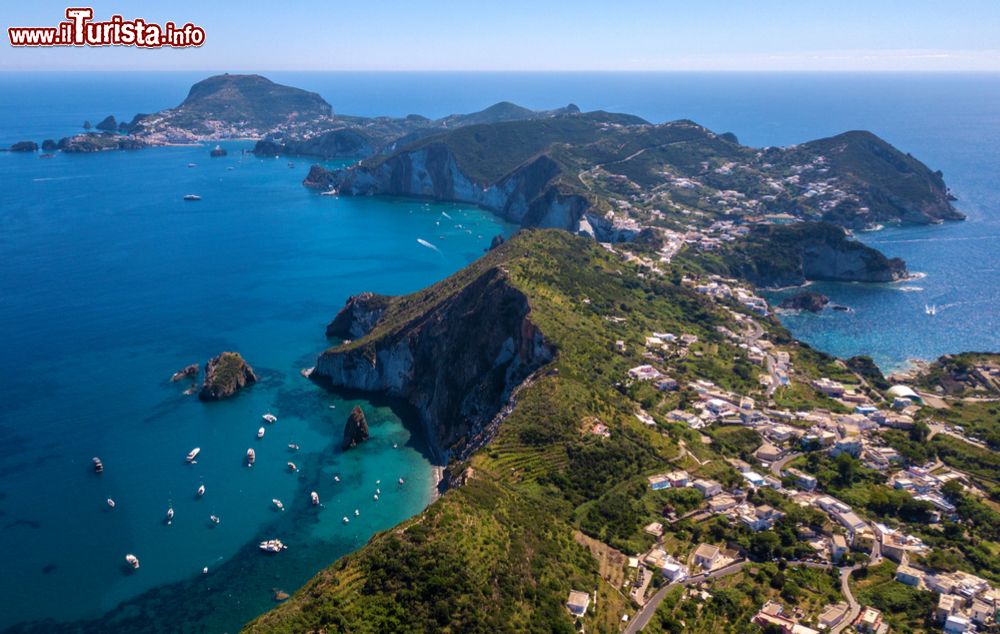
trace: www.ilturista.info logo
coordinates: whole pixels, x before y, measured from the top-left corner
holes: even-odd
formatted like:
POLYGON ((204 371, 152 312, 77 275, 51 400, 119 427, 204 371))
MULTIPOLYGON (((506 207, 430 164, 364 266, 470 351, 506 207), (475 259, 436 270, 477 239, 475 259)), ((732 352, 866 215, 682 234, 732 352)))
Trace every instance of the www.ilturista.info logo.
POLYGON ((203 28, 190 23, 179 26, 170 21, 162 25, 145 21, 140 18, 128 20, 119 15, 114 15, 106 22, 93 22, 93 8, 67 8, 65 12, 66 20, 53 27, 8 27, 10 45, 17 47, 93 46, 135 46, 145 48, 180 48, 201 46, 205 40, 205 32, 203 28))

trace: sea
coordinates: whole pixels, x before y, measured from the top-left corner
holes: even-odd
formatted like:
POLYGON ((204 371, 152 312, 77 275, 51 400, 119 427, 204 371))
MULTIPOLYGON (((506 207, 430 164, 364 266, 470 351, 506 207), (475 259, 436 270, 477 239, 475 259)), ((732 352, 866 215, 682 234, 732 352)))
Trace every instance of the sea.
MULTIPOLYGON (((323 328, 351 293, 406 293, 440 280, 480 256, 492 237, 515 229, 476 207, 402 199, 325 197, 301 187, 310 159, 254 157, 250 141, 230 141, 224 158, 210 158, 208 145, 80 155, 0 154, 0 541, 5 545, 0 586, 0 631, 150 631, 231 632, 276 604, 275 592, 295 592, 317 571, 429 504, 436 479, 427 443, 406 406, 389 400, 327 391, 299 375, 327 345, 323 328), (170 382, 172 372, 227 350, 240 351, 261 380, 231 400, 206 404, 185 393, 192 381, 170 382), (373 439, 351 451, 340 449, 344 421, 355 404, 367 414, 373 439), (257 542, 277 537, 289 548, 276 556, 258 552, 257 542), (140 558, 138 571, 125 565, 127 552, 140 558), (247 469, 244 454, 253 447, 258 461, 247 469), (196 464, 184 462, 193 447, 202 448, 196 464), (92 456, 103 460, 104 473, 93 473, 92 456), (273 425, 261 421, 267 411, 278 417, 273 425)), ((688 118, 754 146, 789 145, 854 129, 869 129, 944 174, 967 221, 858 234, 859 239, 905 261, 919 279, 878 285, 816 283, 812 286, 852 311, 779 316, 797 337, 836 356, 871 355, 885 371, 901 369, 911 361, 966 350, 1000 349, 1000 74, 602 73, 272 73, 275 81, 316 91, 344 114, 436 117, 479 110, 503 99, 540 110, 566 105, 636 114, 654 122, 688 118)), ((203 73, 0 73, 0 144, 67 136, 111 113, 121 120, 178 104, 203 73)))

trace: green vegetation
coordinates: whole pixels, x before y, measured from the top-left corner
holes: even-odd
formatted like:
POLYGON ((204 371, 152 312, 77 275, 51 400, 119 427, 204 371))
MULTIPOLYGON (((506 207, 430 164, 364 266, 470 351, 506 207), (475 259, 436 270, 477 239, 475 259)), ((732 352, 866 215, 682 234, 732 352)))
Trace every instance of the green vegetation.
POLYGON ((898 582, 894 578, 896 566, 892 562, 886 561, 876 566, 861 568, 851 576, 852 592, 862 605, 870 605, 882 611, 883 617, 890 625, 893 631, 903 634, 914 632, 922 632, 933 628, 932 616, 937 597, 931 592, 919 590, 898 582))

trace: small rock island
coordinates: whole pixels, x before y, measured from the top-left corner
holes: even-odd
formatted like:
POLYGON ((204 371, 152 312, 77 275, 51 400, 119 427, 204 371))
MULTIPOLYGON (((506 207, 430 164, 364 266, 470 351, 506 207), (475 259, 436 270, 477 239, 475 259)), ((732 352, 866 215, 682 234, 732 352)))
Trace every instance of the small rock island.
POLYGON ((231 397, 241 389, 258 381, 258 379, 251 366, 250 367, 238 352, 223 352, 209 360, 206 365, 204 382, 198 396, 201 401, 214 401, 231 397))
POLYGON ((830 303, 829 297, 819 293, 811 291, 804 291, 784 299, 780 304, 780 308, 790 310, 804 310, 815 313, 819 312, 830 303))
POLYGON ((172 374, 170 381, 173 382, 177 382, 186 378, 197 376, 199 369, 198 364, 191 364, 172 374))
POLYGON ((344 432, 343 449, 347 450, 356 446, 369 438, 369 433, 366 418, 363 411, 360 406, 355 406, 351 412, 345 425, 344 432))

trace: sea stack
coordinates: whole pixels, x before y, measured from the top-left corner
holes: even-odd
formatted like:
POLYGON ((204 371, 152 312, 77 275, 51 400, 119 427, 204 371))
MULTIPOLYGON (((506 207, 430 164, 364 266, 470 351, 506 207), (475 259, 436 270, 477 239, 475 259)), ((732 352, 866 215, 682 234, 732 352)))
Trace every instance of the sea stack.
POLYGON ((831 302, 828 297, 822 294, 811 291, 804 291, 784 299, 778 307, 790 310, 804 310, 815 313, 819 312, 831 302))
POLYGON ((360 443, 368 439, 369 435, 367 422, 363 411, 360 406, 355 406, 351 412, 345 425, 343 447, 345 450, 355 447, 360 443))
POLYGON ((233 396, 239 390, 256 382, 257 378, 253 370, 237 352, 223 352, 207 362, 204 382, 198 396, 202 401, 210 401, 219 400, 233 396))

